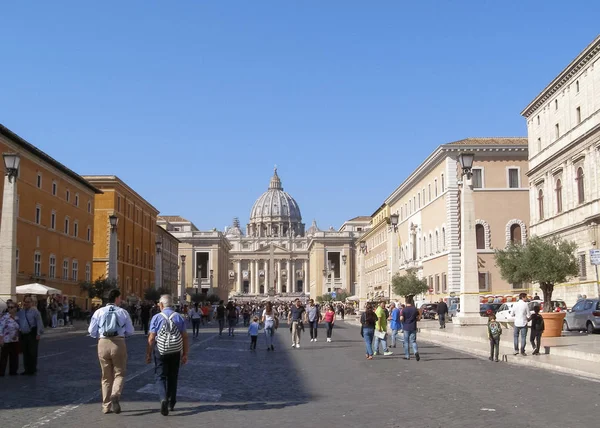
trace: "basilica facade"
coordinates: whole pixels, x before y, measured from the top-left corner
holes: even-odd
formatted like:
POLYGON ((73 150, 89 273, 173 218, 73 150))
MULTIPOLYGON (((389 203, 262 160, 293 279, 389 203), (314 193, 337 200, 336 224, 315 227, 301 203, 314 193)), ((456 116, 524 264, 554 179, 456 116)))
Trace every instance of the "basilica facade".
POLYGON ((179 252, 183 257, 180 268, 180 300, 196 293, 216 294, 225 299, 250 300, 271 297, 290 300, 297 297, 306 298, 343 290, 352 294, 355 288, 355 248, 359 238, 369 225, 368 217, 359 217, 348 221, 339 229, 320 230, 315 220, 307 229, 303 221, 299 205, 284 189, 276 168, 266 191, 260 195, 250 210, 249 220, 244 231, 237 217, 223 232, 216 229, 208 231, 198 230, 193 223, 179 216, 163 216, 158 218, 158 223, 181 241, 179 252))

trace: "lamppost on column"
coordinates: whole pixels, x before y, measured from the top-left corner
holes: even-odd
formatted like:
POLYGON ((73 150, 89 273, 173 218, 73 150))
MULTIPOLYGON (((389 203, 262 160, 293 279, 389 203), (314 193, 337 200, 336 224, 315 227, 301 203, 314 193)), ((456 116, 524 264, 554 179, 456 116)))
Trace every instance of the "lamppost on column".
POLYGON ((210 269, 210 287, 209 292, 212 293, 213 293, 213 289, 212 291, 213 285, 213 269, 210 269))
MULTIPOLYGON (((185 268, 186 255, 181 254, 183 255, 180 255, 181 263, 181 271, 180 275, 181 279, 180 289, 179 292, 180 304, 183 304, 183 302, 185 298, 186 278, 186 266, 185 268)), ((195 286, 197 287, 197 283, 195 286)))
POLYGON ((473 194, 472 171, 474 157, 474 153, 460 153, 459 160, 462 170, 461 205, 461 268, 460 291, 460 312, 452 321, 460 325, 474 325, 485 324, 485 319, 480 316, 478 273, 478 260, 476 240, 475 221, 475 210, 473 194))
POLYGON ((389 243, 389 247, 390 255, 389 253, 390 267, 390 276, 388 284, 388 297, 391 302, 391 288, 392 280, 396 270, 396 257, 394 251, 394 244, 397 240, 396 235, 398 232, 397 228, 399 221, 399 213, 395 213, 390 215, 390 230, 392 233, 391 239, 388 239, 389 243))
POLYGON ((160 240, 155 243, 156 247, 156 251, 155 272, 155 288, 159 290, 162 286, 162 243, 160 240))
MULTIPOLYGON (((109 281, 116 285, 117 279, 117 266, 118 262, 117 233, 118 221, 119 219, 117 215, 113 213, 113 214, 109 216, 110 231, 109 246, 109 256, 108 277, 109 281)), ((129 290, 125 290, 125 294, 129 292, 129 290)))
POLYGON ((362 240, 359 245, 359 271, 360 269, 359 290, 358 294, 359 296, 359 309, 364 310, 365 305, 368 298, 367 292, 365 288, 366 284, 365 279, 365 271, 364 267, 365 261, 365 255, 367 251, 367 246, 366 241, 362 240))
POLYGON ((17 206, 17 180, 20 163, 20 155, 12 153, 3 153, 3 157, 5 169, 5 173, 0 230, 0 271, 3 273, 0 276, 0 299, 6 300, 10 298, 16 299, 16 277, 17 273, 16 258, 17 206))

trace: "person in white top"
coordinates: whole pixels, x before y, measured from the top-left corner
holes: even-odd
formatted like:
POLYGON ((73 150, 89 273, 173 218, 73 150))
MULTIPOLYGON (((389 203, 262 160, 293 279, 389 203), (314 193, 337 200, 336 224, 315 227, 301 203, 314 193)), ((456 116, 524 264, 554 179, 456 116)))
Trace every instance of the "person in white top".
POLYGON ((194 308, 189 311, 189 315, 192 322, 193 332, 193 337, 197 338, 199 334, 199 330, 200 324, 202 317, 202 313, 200 309, 199 308, 199 304, 195 302, 194 307, 194 308))
POLYGON ((262 323, 264 323, 264 328, 267 347, 267 351, 274 351, 275 349, 273 345, 273 338, 275 331, 278 327, 278 319, 276 310, 272 306, 271 302, 267 302, 265 310, 263 310, 262 315, 262 323))
POLYGON ((127 350, 124 338, 134 334, 134 328, 128 311, 118 307, 121 301, 119 289, 114 289, 109 292, 107 305, 95 311, 91 319, 88 331, 91 337, 98 339, 98 356, 102 372, 102 413, 109 413, 113 412, 117 414, 121 412, 120 399, 124 385, 127 361, 127 350))
POLYGON ((525 351, 527 331, 527 325, 530 314, 528 303, 525 300, 528 294, 524 293, 521 293, 518 300, 513 307, 513 314, 515 318, 514 325, 514 355, 518 355, 519 351, 523 357, 527 355, 525 351), (519 350, 519 334, 521 334, 521 345, 519 350))

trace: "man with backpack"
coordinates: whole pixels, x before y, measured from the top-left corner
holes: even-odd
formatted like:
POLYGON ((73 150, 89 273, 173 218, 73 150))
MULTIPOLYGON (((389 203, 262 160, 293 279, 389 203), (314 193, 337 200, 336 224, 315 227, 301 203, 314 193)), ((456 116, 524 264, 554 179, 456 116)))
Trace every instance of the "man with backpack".
POLYGON ((177 384, 180 364, 186 364, 188 359, 189 343, 184 318, 178 313, 174 311, 171 295, 162 295, 159 301, 160 312, 151 319, 146 356, 146 363, 149 364, 154 356, 156 382, 161 406, 161 412, 162 416, 168 416, 169 411, 173 411, 176 403, 177 384))
POLYGON ((109 413, 113 412, 117 414, 121 412, 120 399, 124 384, 127 361, 127 352, 125 337, 132 335, 135 331, 128 311, 119 307, 121 302, 119 289, 114 289, 109 292, 107 305, 95 311, 91 319, 88 331, 91 337, 98 339, 98 356, 102 372, 102 413, 109 413))

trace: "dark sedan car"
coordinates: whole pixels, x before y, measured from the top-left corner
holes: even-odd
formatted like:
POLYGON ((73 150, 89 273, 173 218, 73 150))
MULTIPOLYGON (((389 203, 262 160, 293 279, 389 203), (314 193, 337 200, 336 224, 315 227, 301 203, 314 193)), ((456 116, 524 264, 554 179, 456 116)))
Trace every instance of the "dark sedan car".
POLYGON ((490 304, 481 304, 480 307, 480 315, 483 317, 487 317, 491 314, 495 314, 498 310, 501 305, 500 303, 492 303, 490 304))
POLYGON ((435 319, 437 315, 437 303, 429 303, 421 306, 420 311, 421 309, 423 319, 435 319))

